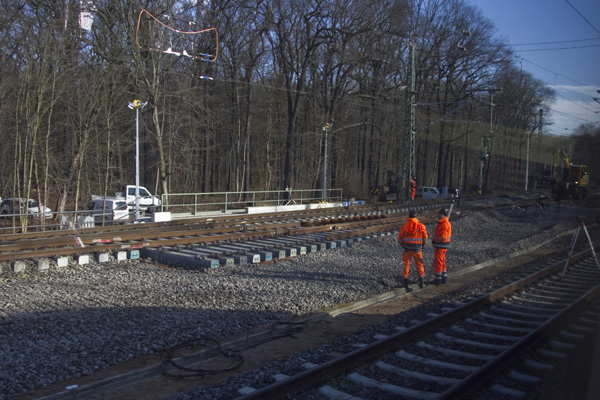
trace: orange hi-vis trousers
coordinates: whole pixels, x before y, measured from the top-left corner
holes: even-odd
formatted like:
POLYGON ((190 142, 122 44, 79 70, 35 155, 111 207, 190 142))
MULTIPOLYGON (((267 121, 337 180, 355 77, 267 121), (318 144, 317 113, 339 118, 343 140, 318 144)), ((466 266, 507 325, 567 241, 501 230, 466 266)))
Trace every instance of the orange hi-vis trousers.
POLYGON ((417 272, 419 277, 425 277, 424 266, 422 260, 422 251, 417 251, 405 250, 403 254, 402 259, 404 264, 403 275, 406 278, 408 278, 410 273, 410 264, 412 258, 417 268, 417 272))
POLYGON ((435 248, 434 246, 434 255, 433 268, 435 275, 441 277, 442 273, 446 271, 446 260, 445 262, 446 253, 448 249, 442 248, 435 248))

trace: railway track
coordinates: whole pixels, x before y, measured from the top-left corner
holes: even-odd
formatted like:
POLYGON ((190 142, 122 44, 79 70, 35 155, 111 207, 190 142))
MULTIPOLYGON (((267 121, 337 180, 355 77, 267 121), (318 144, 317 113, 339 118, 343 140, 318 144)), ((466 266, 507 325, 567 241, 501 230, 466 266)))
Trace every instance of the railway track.
POLYGON ((538 385, 556 362, 572 351, 590 335, 596 335, 600 321, 600 268, 589 250, 572 258, 570 266, 562 278, 564 261, 558 262, 520 280, 461 305, 444 309, 440 315, 430 315, 430 319, 407 327, 398 327, 399 333, 376 336, 372 344, 356 343, 356 350, 319 365, 307 365, 307 370, 263 388, 244 388, 247 393, 239 400, 284 398, 373 399, 399 398, 434 399, 466 398, 476 392, 476 398, 495 398, 506 396, 529 398, 540 389, 538 385), (538 360, 530 359, 532 353, 538 354, 538 360))
POLYGON ((212 243, 229 243, 261 238, 292 236, 337 231, 337 236, 345 236, 341 231, 354 231, 357 235, 362 232, 381 231, 389 229, 391 225, 399 223, 401 209, 388 207, 380 208, 371 207, 360 210, 345 210, 278 213, 254 216, 232 216, 208 219, 204 218, 180 220, 169 223, 154 223, 72 231, 61 231, 25 234, 7 235, 0 236, 0 261, 19 260, 40 257, 48 257, 59 254, 66 255, 136 248, 166 248, 170 246, 205 245, 212 243))
MULTIPOLYGON (((179 219, 168 222, 123 225, 72 230, 58 230, 0 235, 0 262, 9 262, 17 260, 39 259, 139 249, 158 249, 151 257, 170 259, 163 255, 189 248, 194 254, 181 257, 177 254, 173 255, 173 260, 210 260, 214 265, 241 262, 232 255, 247 254, 244 259, 250 262, 268 261, 273 258, 283 258, 301 254, 329 241, 330 247, 347 243, 346 239, 392 232, 402 223, 410 209, 417 209, 421 214, 420 220, 425 223, 433 221, 433 211, 450 205, 451 201, 442 199, 434 201, 423 201, 412 204, 384 204, 259 214, 179 219)), ((510 198, 494 207, 543 206, 542 200, 538 198, 515 201, 510 198)), ((481 210, 483 206, 470 206, 466 205, 460 210, 481 210)))
MULTIPOLYGON (((378 271, 377 273, 367 272, 363 275, 360 271, 361 265, 369 267, 369 272, 374 270, 379 271, 380 266, 382 272, 387 275, 384 279, 389 280, 387 276, 389 274, 386 268, 389 269, 391 264, 381 263, 377 261, 371 264, 371 256, 374 256, 373 260, 379 260, 379 253, 376 251, 387 249, 391 250, 395 248, 391 242, 394 241, 390 238, 385 238, 387 239, 374 241, 374 246, 368 245, 362 245, 358 247, 362 253, 369 250, 374 247, 376 248, 375 252, 370 253, 365 259, 365 257, 359 258, 360 262, 354 262, 357 256, 362 257, 358 254, 355 254, 356 252, 354 248, 346 251, 334 252, 327 252, 327 254, 320 254, 306 258, 306 262, 310 264, 305 264, 303 260, 294 260, 290 262, 282 263, 274 263, 257 266, 257 268, 223 268, 213 272, 198 274, 190 273, 185 271, 177 270, 157 264, 153 267, 151 266, 147 267, 142 264, 144 263, 125 263, 121 265, 111 262, 106 265, 106 268, 99 264, 92 265, 90 268, 76 268, 77 274, 74 280, 82 279, 82 282, 86 282, 86 276, 89 276, 90 280, 90 285, 85 284, 82 288, 89 286, 96 286, 97 283, 105 282, 104 279, 106 274, 103 272, 105 269, 110 270, 109 275, 105 277, 111 282, 109 286, 113 286, 116 288, 122 286, 119 282, 123 281, 123 283, 131 281, 131 287, 136 289, 139 285, 135 282, 145 282, 139 286, 143 294, 149 288, 153 287, 152 282, 155 280, 158 285, 155 285, 155 289, 151 289, 154 291, 157 290, 156 293, 162 293, 161 284, 164 282, 163 277, 169 280, 173 278, 178 281, 181 281, 181 278, 190 278, 190 288, 194 287, 196 281, 196 277, 202 280, 201 281, 206 283, 202 283, 198 290, 189 293, 196 293, 197 291, 198 296, 193 296, 189 298, 191 299, 199 297, 201 298, 206 297, 206 302, 196 301, 192 303, 189 303, 185 296, 183 297, 184 304, 196 304, 194 309, 190 308, 190 313, 196 312, 193 310, 204 308, 210 309, 210 303, 214 297, 215 301, 217 306, 221 297, 220 291, 224 289, 224 293, 229 292, 229 287, 240 287, 240 294, 242 289, 245 291, 245 286, 243 286, 245 277, 249 274, 255 274, 260 277, 261 273, 266 279, 262 281, 256 279, 256 282, 260 282, 257 287, 268 287, 271 283, 269 279, 272 276, 279 276, 287 278, 292 282, 291 288, 295 286, 296 275, 287 273, 286 271, 299 271, 303 274, 304 269, 301 267, 306 266, 305 270, 308 271, 312 268, 311 260, 315 262, 323 261, 327 263, 327 268, 323 270, 322 274, 316 273, 315 277, 321 276, 328 277, 328 271, 339 271, 335 273, 343 274, 339 277, 343 276, 347 268, 349 276, 369 277, 377 281, 376 285, 385 287, 383 290, 391 290, 391 293, 396 293, 397 298, 396 303, 406 303, 407 301, 412 302, 421 297, 435 296, 440 290, 452 288, 452 287, 456 288, 455 284, 465 284, 465 277, 467 282, 470 279, 475 279, 475 276, 471 277, 464 276, 459 278, 459 273, 453 272, 452 278, 448 285, 444 285, 444 287, 434 288, 426 288, 422 291, 417 290, 413 293, 406 295, 403 289, 396 289, 393 277, 390 284, 386 281, 380 282, 378 277, 380 276, 378 271), (144 272, 149 274, 148 282, 144 280, 145 278, 137 272, 137 266, 144 267, 144 272), (211 292, 209 281, 211 282, 215 280, 217 284, 215 286, 214 296, 210 294, 211 292), (333 260, 337 258, 336 253, 343 257, 340 263, 334 261, 329 264, 330 260, 333 260), (222 287, 219 283, 220 277, 226 277, 230 276, 224 280, 225 285, 222 287), (237 274, 241 275, 239 282, 233 280, 231 286, 229 283, 230 279, 234 279, 237 278, 237 274), (354 275, 353 268, 357 268, 357 273, 354 275), (336 269, 337 265, 341 265, 341 269, 336 269), (162 272, 154 273, 154 269, 162 272), (133 277, 134 279, 129 279, 129 276, 133 277), (240 282, 243 285, 238 286, 240 282), (383 247, 379 247, 383 244, 383 247), (229 275, 233 273, 235 275, 229 275), (411 298, 415 298, 412 301, 411 298)), ((46 274, 40 274, 41 282, 40 288, 44 292, 43 286, 47 287, 49 292, 54 293, 61 293, 61 296, 65 296, 66 304, 72 304, 72 301, 76 301, 78 305, 80 302, 90 304, 85 308, 90 307, 90 310, 95 310, 96 298, 102 302, 104 299, 110 299, 108 304, 112 304, 122 306, 122 304, 146 304, 143 296, 135 300, 129 300, 130 298, 128 293, 121 293, 116 289, 113 294, 111 287, 105 294, 101 294, 96 297, 95 292, 91 291, 89 294, 87 290, 79 293, 75 292, 71 298, 71 293, 64 293, 63 295, 59 288, 62 288, 61 283, 56 281, 58 279, 63 275, 63 271, 51 271, 46 278, 46 274), (90 297, 91 301, 86 300, 90 297), (122 297, 123 301, 118 300, 122 297), (47 285, 43 284, 47 281, 47 285), (111 296, 114 296, 115 301, 111 296)), ((113 379, 120 375, 127 375, 126 379, 133 379, 145 377, 148 378, 148 375, 145 375, 146 373, 155 374, 155 378, 152 378, 154 385, 160 386, 160 382, 164 379, 168 379, 163 374, 164 371, 159 366, 150 368, 146 372, 143 364, 140 362, 143 360, 134 360, 136 361, 128 366, 113 364, 115 366, 95 373, 88 379, 84 378, 66 383, 66 385, 70 385, 73 383, 77 383, 80 387, 81 390, 69 391, 63 395, 66 396, 71 396, 76 393, 78 397, 85 398, 85 393, 87 389, 83 386, 93 382, 100 382, 104 380, 118 383, 119 379, 113 379), (121 371, 116 374, 113 373, 117 371, 121 371), (138 367, 131 368, 134 365, 138 367), (137 369, 139 368, 144 369, 144 370, 137 369)), ((287 343, 282 346, 295 346, 290 343, 298 340, 296 338, 282 339, 274 340, 273 334, 288 335, 287 330, 293 328, 293 326, 286 322, 284 323, 274 322, 272 326, 281 327, 282 331, 270 332, 271 336, 267 335, 261 339, 257 335, 256 339, 260 342, 264 344, 264 348, 260 343, 255 349, 251 344, 250 347, 247 339, 249 337, 244 333, 244 337, 239 344, 240 346, 237 350, 233 347, 227 347, 227 351, 231 350, 232 352, 241 351, 247 361, 244 364, 236 373, 244 373, 254 365, 268 365, 266 364, 258 364, 254 362, 258 360, 266 360, 271 356, 267 356, 263 359, 262 357, 256 357, 257 353, 261 353, 261 347, 263 352, 270 353, 272 348, 280 346, 280 343, 287 343)), ((484 213, 476 213, 468 215, 468 218, 461 218, 456 220, 458 229, 460 230, 461 225, 470 227, 477 226, 484 226, 477 222, 482 221, 478 218, 484 213)), ((369 306, 364 305, 371 297, 365 299, 360 301, 363 305, 359 306, 357 314, 368 316, 369 321, 372 321, 371 315, 377 318, 381 318, 384 314, 378 315, 379 310, 364 308, 369 306)), ((526 211, 518 210, 512 210, 507 213, 493 213, 491 214, 504 215, 511 215, 519 219, 522 212, 526 215, 531 213, 532 216, 546 215, 546 213, 551 214, 553 210, 548 210, 541 213, 539 209, 526 211)), ((230 341, 238 339, 236 337, 230 336, 224 336, 218 337, 211 330, 213 326, 216 328, 214 332, 221 331, 218 325, 207 325, 207 327, 202 329, 203 334, 221 340, 227 337, 227 343, 222 344, 229 346, 230 341)), ((339 325, 340 322, 350 322, 356 317, 352 315, 355 311, 345 311, 344 314, 335 314, 341 316, 338 318, 330 318, 335 325, 339 325)), ((302 335, 307 339, 315 329, 320 329, 324 322, 317 322, 315 323, 309 323, 303 327, 302 335)), ((155 301, 152 299, 160 299, 162 296, 157 297, 153 296, 147 300, 152 300, 152 304, 159 307, 170 306, 170 304, 174 304, 175 310, 179 307, 179 302, 169 302, 155 301)), ((88 342, 95 343, 102 343, 105 337, 101 334, 97 334, 93 328, 90 331, 90 336, 85 336, 91 338, 88 342)), ((171 339, 166 341, 163 340, 157 341, 165 349, 169 349, 171 345, 178 343, 178 340, 171 339)), ((558 247, 563 245, 558 244, 551 246, 547 249, 537 254, 548 254, 548 250, 554 248, 560 258, 563 253, 558 247)), ((54 304, 53 298, 48 298, 48 296, 40 296, 41 300, 47 297, 49 307, 58 309, 62 309, 62 302, 58 305, 54 304)), ((174 360, 181 365, 186 365, 187 360, 193 362, 199 360, 192 355, 192 357, 185 356, 183 359, 174 360), (181 362, 182 360, 186 362, 181 362)), ((161 331, 168 335, 170 334, 169 327, 162 328, 162 326, 158 327, 153 326, 148 328, 149 335, 157 329, 162 329, 161 331)), ((45 392, 47 394, 52 393, 58 393, 60 389, 64 389, 65 385, 61 388, 59 382, 51 389, 45 392)), ((488 274, 484 270, 483 264, 477 264, 477 269, 472 271, 479 271, 471 275, 488 274)), ((485 289, 478 289, 476 290, 487 291, 492 287, 497 287, 496 284, 485 284, 481 285, 477 284, 476 286, 485 289)), ((373 293, 381 293, 377 295, 370 294, 373 298, 377 297, 377 302, 384 301, 382 295, 386 296, 390 293, 386 292, 382 293, 378 292, 370 292, 373 293)), ((247 298, 260 298, 261 302, 260 304, 267 304, 269 300, 260 296, 251 295, 247 298)), ((477 238, 484 238, 484 235, 479 236, 479 230, 476 230, 477 233, 473 236, 467 239, 466 235, 464 240, 477 240, 477 238)), ((47 322, 48 330, 53 326, 59 327, 64 326, 63 321, 57 321, 56 326, 52 323, 47 322)), ((568 226, 564 226, 567 230, 555 230, 556 232, 560 232, 558 236, 562 237, 569 233, 568 226)), ((306 358, 314 362, 321 362, 325 361, 322 357, 310 357, 306 358)), ((135 385, 127 385, 122 389, 127 391, 132 390, 135 394, 135 385)), ((498 231, 500 232, 505 232, 507 236, 511 232, 513 232, 512 228, 503 228, 498 231)), ((457 296, 453 296, 455 300, 449 300, 452 301, 458 301, 457 299, 464 300, 465 296, 461 294, 457 296)), ((186 322, 187 317, 185 317, 180 320, 184 324, 180 326, 178 321, 177 327, 182 329, 186 322)), ((398 319, 404 319, 404 321, 397 325, 411 326, 407 324, 408 319, 401 317, 398 319)), ((418 311, 416 313, 411 310, 408 314, 411 315, 421 314, 420 319, 424 314, 418 311)), ((107 388, 100 388, 99 392, 95 392, 95 396, 99 393, 106 393, 107 388)), ((184 225, 190 221, 177 221, 176 225, 184 225)), ((230 302, 233 304, 231 310, 238 310, 238 305, 233 302, 230 302)), ((20 294, 16 293, 16 295, 10 297, 16 299, 10 301, 18 301, 20 294)), ((237 391, 237 387, 232 386, 226 386, 233 392, 237 391)), ((546 236, 547 240, 556 240, 557 236, 546 236)), ((70 269, 65 271, 67 273, 64 277, 72 277, 70 269)), ((115 333, 119 333, 119 324, 114 326, 115 333)), ((150 387, 146 382, 140 382, 139 385, 146 387, 150 387)), ((140 329, 147 329, 143 326, 144 321, 140 320, 140 329)), ((255 387, 262 387, 264 382, 259 383, 261 384, 249 385, 255 387)), ((573 210, 560 210, 562 211, 566 211, 567 215, 572 214, 573 210)), ((273 328, 268 324, 266 325, 262 325, 267 330, 273 328)), ((339 306, 328 304, 327 307, 335 307, 336 312, 339 306)), ((132 395, 129 397, 125 396, 120 398, 130 398, 139 397, 136 395, 132 395)), ((217 222, 215 225, 221 228, 225 225, 217 222)), ((306 275, 307 281, 311 280, 312 274, 306 275)), ((283 307, 287 306, 286 299, 281 302, 283 307)), ((271 223, 271 221, 267 218, 261 223, 271 223)), ((27 307, 37 309, 37 303, 30 306, 32 307, 26 306, 27 307)), ((247 286, 252 289, 255 285, 251 282, 247 286)), ((299 286, 305 287, 301 280, 298 280, 299 286)), ((83 344, 86 343, 84 338, 82 346, 87 349, 89 346, 83 344)), ((179 292, 174 296, 176 301, 179 299, 179 292)), ((214 378, 223 379, 224 377, 220 374, 214 378)), ((427 212, 420 212, 420 216, 424 217, 427 212)), ((294 289, 289 289, 289 293, 293 296, 294 289)), ((321 286, 313 285, 319 292, 321 286)), ((182 337, 181 342, 190 338, 187 335, 186 338, 182 337)), ((170 393, 181 392, 183 391, 176 389, 170 393)), ((15 284, 21 284, 21 280, 15 280, 15 284)), ((149 341, 142 341, 143 345, 147 346, 150 344, 145 343, 149 341)), ((290 373, 291 370, 287 369, 281 372, 290 373)), ((455 251, 462 251, 460 246, 455 249, 455 251)), ((165 289, 165 293, 170 293, 171 289, 165 289)), ((234 323, 240 322, 243 323, 243 321, 236 321, 236 318, 233 318, 234 323)), ((371 341, 369 340, 360 341, 368 344, 371 341)), ((303 228, 312 228, 312 226, 300 226, 303 228)), ((42 300, 39 304, 42 306, 46 300, 42 300)), ((110 327, 111 323, 107 316, 107 322, 110 327)), ((332 275, 334 279, 338 279, 338 275, 332 275)), ((82 361, 88 363, 87 358, 83 358, 82 361)), ((293 238, 295 235, 287 235, 288 238, 293 238)), ((201 380, 205 383, 207 382, 206 377, 201 380)), ((392 277, 394 276, 393 267, 393 262, 392 265, 392 277)), ((340 306, 340 309, 346 309, 346 306, 340 306)), ((333 230, 332 233, 337 233, 341 231, 333 230)), ((97 288, 102 291, 102 284, 97 288)), ((279 299, 273 298, 274 304, 279 304, 274 302, 279 299)), ((35 341, 35 336, 32 336, 30 339, 35 341)), ((352 286, 357 286, 351 284, 351 278, 348 283, 352 286)), ((28 285, 24 285, 24 289, 28 289, 28 285)), ((335 294, 333 290, 327 293, 335 294)), ((384 333, 390 336, 390 331, 384 333)), ((252 333, 250 335, 254 340, 254 334, 252 333)), ((93 359, 88 362, 98 362, 93 359)), ((250 239, 244 242, 247 243, 252 241, 250 239)), ((462 265, 470 265, 468 264, 457 264, 457 266, 462 265)), ((298 275, 302 279, 305 275, 298 275)), ((49 358, 54 356, 53 354, 49 354, 49 358)), ((137 293, 134 289, 131 294, 137 293)), ((428 308, 435 306, 432 303, 428 308)), ((538 242, 535 246, 543 244, 538 242)), ((27 336, 25 332, 23 341, 27 336)), ((102 355, 101 362, 105 359, 102 355)), ((205 221, 204 224, 206 224, 211 221, 205 221)), ((495 266, 494 268, 489 268, 492 270, 496 270, 495 266)), ((134 316, 131 320, 137 320, 134 316)), ((314 350, 318 353, 322 350, 314 350)), ((437 204, 434 208, 440 207, 437 204)), ((237 224, 232 222, 231 225, 235 225, 237 224)), ((210 360, 206 360, 207 363, 210 363, 210 360)), ((435 213, 435 208, 431 213, 435 213)), ((405 218, 405 213, 401 213, 405 218)), ((529 218, 532 222, 534 218, 529 218)), ((313 281, 319 280, 321 279, 313 279, 313 281)), ((335 354, 335 350, 333 352, 329 354, 335 354)), ((191 338, 195 337, 192 333, 191 338)), ((160 360, 164 359, 161 355, 160 360)), ((472 248, 471 250, 476 250, 476 248, 472 248)), ((121 381, 119 385, 124 384, 121 381)), ((185 383, 179 383, 183 386, 185 383)), ((216 389, 217 392, 222 389, 216 389)), ((254 382, 251 377, 250 381, 254 382)), ((94 392, 93 388, 90 393, 94 392)), ((503 233, 501 237, 506 235, 503 233)), ((326 285, 323 287, 327 287, 330 285, 326 285)), ((38 292, 36 288, 34 292, 38 292)), ((236 293, 233 297, 237 297, 236 293)), ((292 308, 296 305, 292 304, 292 308)), ((262 310, 260 307, 256 309, 262 310)), ((260 312, 256 314, 260 316, 260 312)), ((237 314, 233 316, 237 318, 237 314)), ((35 324, 35 320, 31 322, 35 324)), ((343 352, 347 350, 339 350, 343 352)), ((257 375, 261 375, 260 371, 257 375)), ((38 394, 35 398, 39 398, 38 394)), ((61 398, 59 394, 57 398, 61 398)), ((353 307, 358 306, 353 304, 353 307)), ((319 308, 314 309, 319 311, 319 308)), ((93 321, 90 322, 93 326, 93 321)), ((204 360, 199 362, 204 363, 204 360)), ((215 382, 216 386, 219 383, 215 382)), ((165 391, 168 390, 165 386, 165 391)), ((288 297, 292 299, 295 297, 288 297)), ((310 308, 310 301, 308 305, 310 308)), ((15 332, 19 330, 16 328, 15 332)), ((24 332, 28 331, 26 328, 24 332)), ((214 398, 218 398, 218 396, 213 397, 214 398)), ((52 396, 51 399, 56 397, 52 396)), ((197 224, 201 226, 201 223, 197 224)), ((564 240, 560 241, 564 243, 564 240)), ((313 265, 317 267, 317 264, 313 265)), ((321 271, 320 269, 315 271, 321 271)), ((512 277, 508 278, 512 280, 512 277)), ((172 287, 178 287, 177 285, 172 287)), ((275 306, 279 308, 279 305, 275 306)), ((23 307, 24 311, 26 312, 24 307, 23 307)), ((302 317, 303 320, 306 317, 302 317)), ((327 319, 323 320, 327 322, 327 319)), ((320 345, 319 343, 314 345, 320 345)), ((90 358, 96 358, 94 356, 90 358)), ((101 383, 99 386, 103 386, 101 383)), ((191 388, 187 389, 191 391, 191 388)), ((150 390, 149 388, 144 390, 150 390)), ((156 398, 162 398, 157 396, 156 398)), ((187 281, 182 281, 184 283, 187 281)), ((286 298, 284 294, 284 299, 286 298)), ((215 324, 217 323, 215 319, 215 324)), ((336 286, 337 284, 332 285, 336 286)), ((392 217, 393 213, 391 213, 392 217)), ((243 315, 241 315, 242 319, 243 315)), ((538 218, 540 217, 533 217, 538 218)))
MULTIPOLYGON (((600 269, 586 251, 574 255, 563 279, 564 259, 545 267, 535 267, 536 272, 490 293, 451 307, 439 308, 438 315, 428 315, 429 319, 418 321, 373 335, 371 344, 366 341, 354 343, 354 351, 319 365, 308 365, 309 369, 295 376, 272 378, 285 380, 267 387, 239 388, 240 392, 256 390, 240 397, 244 399, 261 398, 352 398, 379 399, 404 397, 409 398, 467 398, 466 389, 470 392, 481 386, 494 392, 476 393, 474 398, 499 398, 501 392, 536 390, 540 378, 555 361, 556 354, 569 352, 577 342, 583 342, 600 323, 598 300, 600 293, 600 269), (527 360, 507 371, 502 370, 503 365, 524 353, 550 355, 550 360, 527 360), (570 332, 562 333, 555 326, 568 327, 570 332)), ((289 335, 295 326, 283 324, 277 328, 249 335, 218 348, 210 344, 201 352, 169 357, 161 364, 111 376, 97 382, 47 396, 43 400, 56 400, 70 398, 91 398, 108 393, 115 398, 134 398, 139 394, 132 383, 140 382, 138 387, 151 386, 150 379, 184 376, 194 377, 196 371, 217 371, 225 365, 236 365, 231 356, 260 343, 268 343, 278 337, 289 335)), ((335 315, 355 312, 387 300, 381 297, 349 305, 335 311, 335 315)), ((423 292, 417 290, 405 295, 403 289, 400 296, 421 296, 423 292)), ((173 381, 164 380, 156 383, 162 387, 173 381)), ((466 274, 477 271, 481 266, 473 266, 466 274)))

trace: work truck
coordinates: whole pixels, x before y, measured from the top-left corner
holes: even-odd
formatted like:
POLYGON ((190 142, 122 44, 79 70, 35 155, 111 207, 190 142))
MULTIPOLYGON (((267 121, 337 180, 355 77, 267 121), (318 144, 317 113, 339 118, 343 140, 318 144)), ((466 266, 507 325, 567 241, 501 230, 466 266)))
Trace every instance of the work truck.
MULTIPOLYGON (((142 211, 156 211, 161 205, 161 201, 158 197, 153 195, 143 186, 139 186, 139 209, 142 211)), ((127 204, 127 208, 133 212, 136 208, 136 185, 125 185, 122 192, 116 192, 114 196, 107 196, 106 199, 115 200, 125 200, 127 204)), ((92 199, 97 201, 102 200, 103 196, 92 195, 92 199)))
MULTIPOLYGON (((141 211, 154 211, 158 209, 161 205, 161 201, 158 197, 153 195, 143 186, 139 186, 139 207, 141 211)), ((122 197, 126 200, 129 210, 135 210, 136 206, 136 185, 127 185, 123 188, 123 192, 116 193, 116 197, 122 197)))

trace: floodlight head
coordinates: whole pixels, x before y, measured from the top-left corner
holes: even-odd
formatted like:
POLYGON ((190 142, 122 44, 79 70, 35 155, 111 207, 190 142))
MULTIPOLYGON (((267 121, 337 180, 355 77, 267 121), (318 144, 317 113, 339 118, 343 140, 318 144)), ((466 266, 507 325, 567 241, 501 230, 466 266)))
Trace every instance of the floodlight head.
POLYGON ((128 108, 135 110, 142 108, 146 106, 147 102, 143 103, 142 104, 141 100, 135 100, 132 102, 128 103, 128 108))

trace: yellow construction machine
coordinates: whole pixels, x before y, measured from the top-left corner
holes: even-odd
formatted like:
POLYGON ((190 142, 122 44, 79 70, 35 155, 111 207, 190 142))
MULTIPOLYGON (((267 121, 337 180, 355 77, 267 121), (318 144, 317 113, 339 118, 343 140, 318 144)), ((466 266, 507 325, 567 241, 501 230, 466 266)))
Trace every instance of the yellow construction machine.
POLYGON ((573 165, 565 151, 561 149, 557 154, 555 165, 554 178, 552 182, 552 198, 556 200, 566 199, 581 200, 589 196, 589 179, 588 170, 586 165, 573 165), (561 160, 563 163, 559 166, 561 160))

